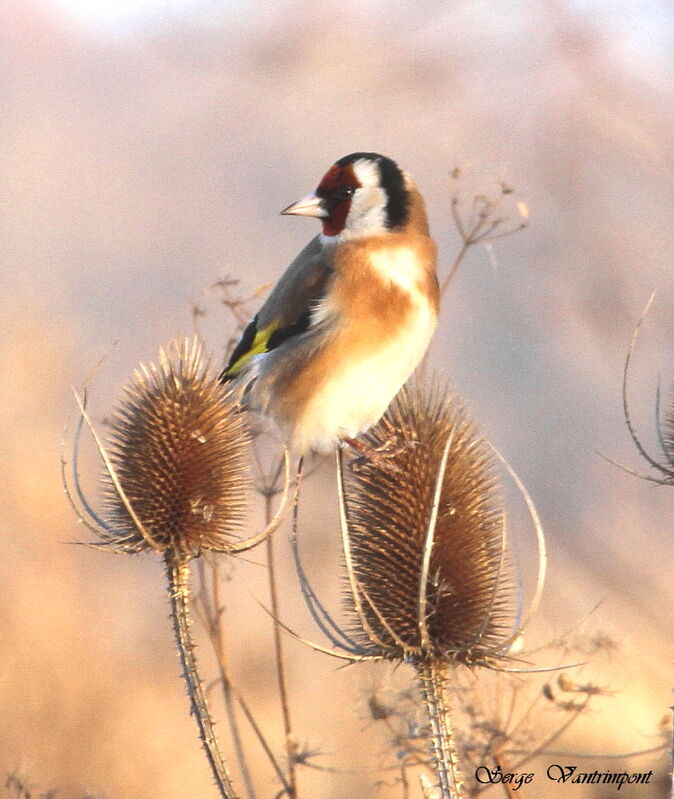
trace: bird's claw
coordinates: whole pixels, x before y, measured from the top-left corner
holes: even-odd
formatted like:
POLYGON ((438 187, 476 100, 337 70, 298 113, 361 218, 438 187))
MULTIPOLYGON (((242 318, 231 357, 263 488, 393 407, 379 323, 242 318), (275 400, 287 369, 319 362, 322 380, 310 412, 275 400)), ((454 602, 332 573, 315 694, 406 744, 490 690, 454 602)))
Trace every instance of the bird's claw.
POLYGON ((364 467, 369 464, 393 474, 402 473, 402 468, 395 463, 395 459, 405 451, 408 447, 418 445, 417 441, 406 439, 399 434, 395 434, 378 446, 371 446, 361 440, 348 438, 344 442, 359 454, 350 463, 351 470, 357 473, 363 471, 364 467))

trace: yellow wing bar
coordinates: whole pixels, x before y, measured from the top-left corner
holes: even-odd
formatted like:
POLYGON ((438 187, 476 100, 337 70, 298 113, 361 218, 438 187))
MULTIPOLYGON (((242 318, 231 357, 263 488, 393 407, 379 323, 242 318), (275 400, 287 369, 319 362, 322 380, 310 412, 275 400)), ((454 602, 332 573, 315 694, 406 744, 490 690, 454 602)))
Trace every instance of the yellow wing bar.
POLYGON ((226 377, 232 377, 237 374, 248 363, 250 359, 256 355, 267 351, 267 345, 270 338, 276 329, 278 329, 278 323, 273 323, 255 334, 254 338, 250 347, 237 358, 234 362, 230 364, 225 373, 226 377))

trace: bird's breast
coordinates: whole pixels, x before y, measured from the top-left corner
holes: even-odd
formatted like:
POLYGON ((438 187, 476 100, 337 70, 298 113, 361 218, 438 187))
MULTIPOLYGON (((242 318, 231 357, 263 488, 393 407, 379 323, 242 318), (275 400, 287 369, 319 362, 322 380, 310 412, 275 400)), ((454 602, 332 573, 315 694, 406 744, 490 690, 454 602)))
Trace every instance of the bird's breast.
POLYGON ((378 337, 382 339, 404 324, 408 315, 422 315, 428 311, 438 313, 438 287, 435 269, 436 251, 434 242, 428 236, 410 237, 389 234, 385 237, 374 237, 370 240, 349 243, 339 248, 334 256, 334 278, 330 289, 312 313, 312 324, 338 317, 348 325, 357 325, 361 334, 361 328, 367 326, 370 332, 368 338, 378 337))
POLYGON ((370 252, 366 268, 355 281, 353 274, 337 273, 333 289, 316 311, 318 318, 337 320, 329 349, 317 355, 329 368, 322 369, 322 379, 310 386, 294 428, 295 445, 299 450, 314 449, 328 451, 343 437, 354 437, 376 422, 425 354, 437 322, 436 274, 423 263, 413 249, 396 248, 393 252, 370 252))

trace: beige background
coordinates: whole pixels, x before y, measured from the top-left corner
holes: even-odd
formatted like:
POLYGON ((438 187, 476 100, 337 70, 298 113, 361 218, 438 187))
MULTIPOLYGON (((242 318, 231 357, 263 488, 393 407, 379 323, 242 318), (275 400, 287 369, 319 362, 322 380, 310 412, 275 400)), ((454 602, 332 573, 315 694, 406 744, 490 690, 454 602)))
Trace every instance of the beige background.
MULTIPOLYGON (((654 746, 659 722, 671 703, 674 493, 623 474, 596 453, 644 470, 625 432, 620 399, 622 365, 631 332, 651 290, 659 292, 635 354, 630 406, 644 441, 654 453, 653 406, 658 373, 669 387, 674 349, 672 78, 673 13, 667 2, 429 2, 263 3, 210 4, 156 13, 119 25, 89 24, 46 0, 9 1, 0 6, 0 279, 2 283, 0 413, 0 586, 0 779, 19 767, 41 788, 78 799, 88 790, 113 799, 207 797, 215 794, 192 727, 171 641, 161 571, 151 557, 119 558, 68 544, 84 537, 63 499, 58 464, 62 427, 73 406, 70 384, 79 384, 102 355, 109 355, 94 381, 95 416, 104 417, 132 367, 177 333, 192 330, 191 305, 206 311, 198 326, 219 359, 232 324, 210 286, 227 272, 239 276, 245 293, 273 280, 315 230, 314 221, 280 218, 277 211, 313 188, 331 161, 354 150, 381 150, 414 174, 425 196, 444 271, 460 245, 449 215, 450 169, 461 166, 463 195, 497 191, 499 178, 515 186, 531 212, 530 229, 469 254, 447 298, 431 357, 528 485, 550 536, 550 573, 547 593, 529 645, 539 645, 579 622, 618 641, 618 651, 583 668, 582 678, 612 686, 618 694, 598 700, 557 747, 573 752, 622 752, 654 746)), ((339 671, 325 658, 288 643, 297 736, 327 753, 319 762, 345 771, 301 773, 302 797, 400 796, 397 787, 373 786, 394 754, 367 718, 363 691, 390 684, 389 669, 339 671)), ((226 588, 232 668, 280 752, 279 713, 274 699, 267 621, 256 600, 266 601, 264 572, 255 564, 239 564, 226 588)), ((303 512, 307 564, 334 600, 337 542, 331 465, 326 464, 308 487, 303 512)), ((285 619, 317 638, 303 611, 282 534, 285 619)), ((252 744, 260 797, 273 797, 276 787, 252 744)), ((629 770, 666 769, 663 758, 629 760, 629 770)), ((623 797, 658 796, 658 792, 623 788, 623 797)), ((562 795, 540 781, 535 797, 562 795)), ((526 535, 520 547, 525 565, 532 561, 526 535)), ((610 796, 606 793, 567 789, 575 796, 610 796)), ((552 709, 540 724, 558 724, 552 709)))

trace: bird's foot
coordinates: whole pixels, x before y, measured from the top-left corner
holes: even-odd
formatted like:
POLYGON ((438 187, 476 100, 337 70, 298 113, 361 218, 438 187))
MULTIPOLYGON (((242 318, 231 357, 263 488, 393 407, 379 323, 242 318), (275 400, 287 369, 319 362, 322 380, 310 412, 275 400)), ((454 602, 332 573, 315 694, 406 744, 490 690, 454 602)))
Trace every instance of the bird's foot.
POLYGON ((416 442, 407 440, 398 435, 394 435, 375 448, 358 439, 346 438, 342 441, 358 454, 356 458, 350 464, 352 471, 359 472, 368 463, 392 473, 401 473, 401 469, 395 462, 395 458, 416 442))

